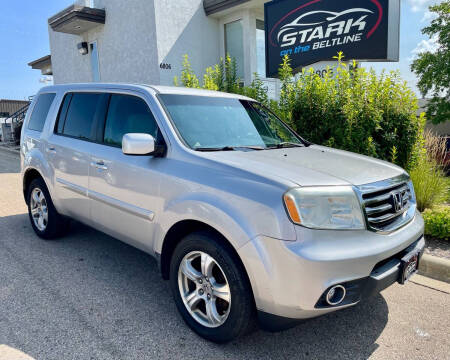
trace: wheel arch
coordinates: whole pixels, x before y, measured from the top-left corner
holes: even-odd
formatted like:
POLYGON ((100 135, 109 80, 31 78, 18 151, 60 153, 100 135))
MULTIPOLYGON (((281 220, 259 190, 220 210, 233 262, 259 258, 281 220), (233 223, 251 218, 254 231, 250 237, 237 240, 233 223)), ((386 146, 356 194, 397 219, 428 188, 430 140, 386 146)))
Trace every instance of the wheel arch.
MULTIPOLYGON (((31 183, 34 179, 40 178, 46 183, 46 182, 40 171, 35 168, 31 167, 27 169, 26 169, 23 176, 23 195, 26 203, 28 204, 27 194, 28 188, 31 183)), ((48 188, 48 185, 46 184, 47 188, 48 188)))
POLYGON ((210 225, 200 221, 188 219, 190 220, 182 220, 172 225, 172 226, 164 237, 162 249, 159 260, 160 264, 160 268, 162 276, 165 280, 169 280, 171 258, 178 243, 186 236, 191 233, 201 231, 208 232, 216 236, 224 247, 225 245, 235 256, 245 276, 251 291, 254 299, 254 294, 249 276, 245 266, 237 251, 230 241, 219 231, 210 225))

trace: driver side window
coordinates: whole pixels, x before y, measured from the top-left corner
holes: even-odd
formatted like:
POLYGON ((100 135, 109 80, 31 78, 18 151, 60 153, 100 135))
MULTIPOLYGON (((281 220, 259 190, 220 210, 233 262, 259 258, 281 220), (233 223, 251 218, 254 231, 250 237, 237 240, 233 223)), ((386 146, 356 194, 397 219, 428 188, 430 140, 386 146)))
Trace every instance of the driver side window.
POLYGON ((127 133, 144 133, 152 135, 156 140, 158 133, 158 127, 155 119, 144 100, 138 97, 130 95, 112 94, 109 105, 105 126, 103 142, 107 145, 121 147, 123 135, 127 133))

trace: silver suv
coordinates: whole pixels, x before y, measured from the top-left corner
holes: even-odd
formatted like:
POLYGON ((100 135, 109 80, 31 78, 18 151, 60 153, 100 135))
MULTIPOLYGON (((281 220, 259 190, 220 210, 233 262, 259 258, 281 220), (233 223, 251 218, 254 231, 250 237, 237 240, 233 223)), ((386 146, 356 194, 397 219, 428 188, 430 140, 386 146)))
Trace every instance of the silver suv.
POLYGON ((32 227, 38 236, 45 239, 55 238, 67 231, 70 218, 82 222, 151 254, 158 260, 163 278, 169 280, 177 307, 186 323, 201 336, 216 342, 228 341, 246 332, 255 319, 264 329, 279 330, 291 326, 298 321, 352 306, 395 282, 404 283, 416 270, 424 247, 423 220, 417 211, 413 186, 406 172, 397 166, 368 157, 312 144, 302 138, 262 105, 249 98, 217 92, 168 87, 124 84, 79 84, 45 87, 35 96, 23 126, 21 141, 21 159, 24 195, 32 227))

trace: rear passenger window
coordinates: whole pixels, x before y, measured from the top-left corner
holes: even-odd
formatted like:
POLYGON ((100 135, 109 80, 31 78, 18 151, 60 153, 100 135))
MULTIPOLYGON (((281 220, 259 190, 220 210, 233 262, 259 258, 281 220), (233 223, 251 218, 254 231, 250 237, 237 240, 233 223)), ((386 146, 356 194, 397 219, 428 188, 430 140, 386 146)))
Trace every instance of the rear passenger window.
POLYGON ((55 97, 56 93, 47 93, 39 95, 30 118, 28 125, 28 129, 37 131, 41 132, 42 131, 51 105, 55 97))
POLYGON ((105 125, 104 138, 104 143, 110 145, 117 146, 121 146, 123 135, 127 133, 146 133, 152 135, 156 140, 158 133, 158 126, 152 114, 145 101, 135 96, 125 95, 120 95, 112 94, 105 125))
POLYGON ((73 93, 69 104, 67 104, 67 100, 65 99, 61 113, 61 116, 63 114, 64 106, 68 106, 67 114, 63 125, 61 123, 63 119, 59 119, 57 127, 58 133, 69 136, 85 140, 95 140, 95 124, 94 119, 99 113, 104 111, 104 95, 97 93, 73 93))

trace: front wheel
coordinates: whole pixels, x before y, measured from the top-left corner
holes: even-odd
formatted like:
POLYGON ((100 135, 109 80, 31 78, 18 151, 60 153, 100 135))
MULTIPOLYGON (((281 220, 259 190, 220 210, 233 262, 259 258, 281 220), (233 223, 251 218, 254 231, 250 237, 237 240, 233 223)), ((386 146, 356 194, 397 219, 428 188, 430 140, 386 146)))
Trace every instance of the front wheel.
POLYGON ((249 283, 242 266, 234 253, 213 234, 206 232, 198 232, 186 236, 177 246, 172 257, 170 273, 170 282, 173 294, 177 307, 186 323, 197 333, 208 340, 220 343, 227 342, 247 332, 253 322, 254 312, 253 299, 249 283))

